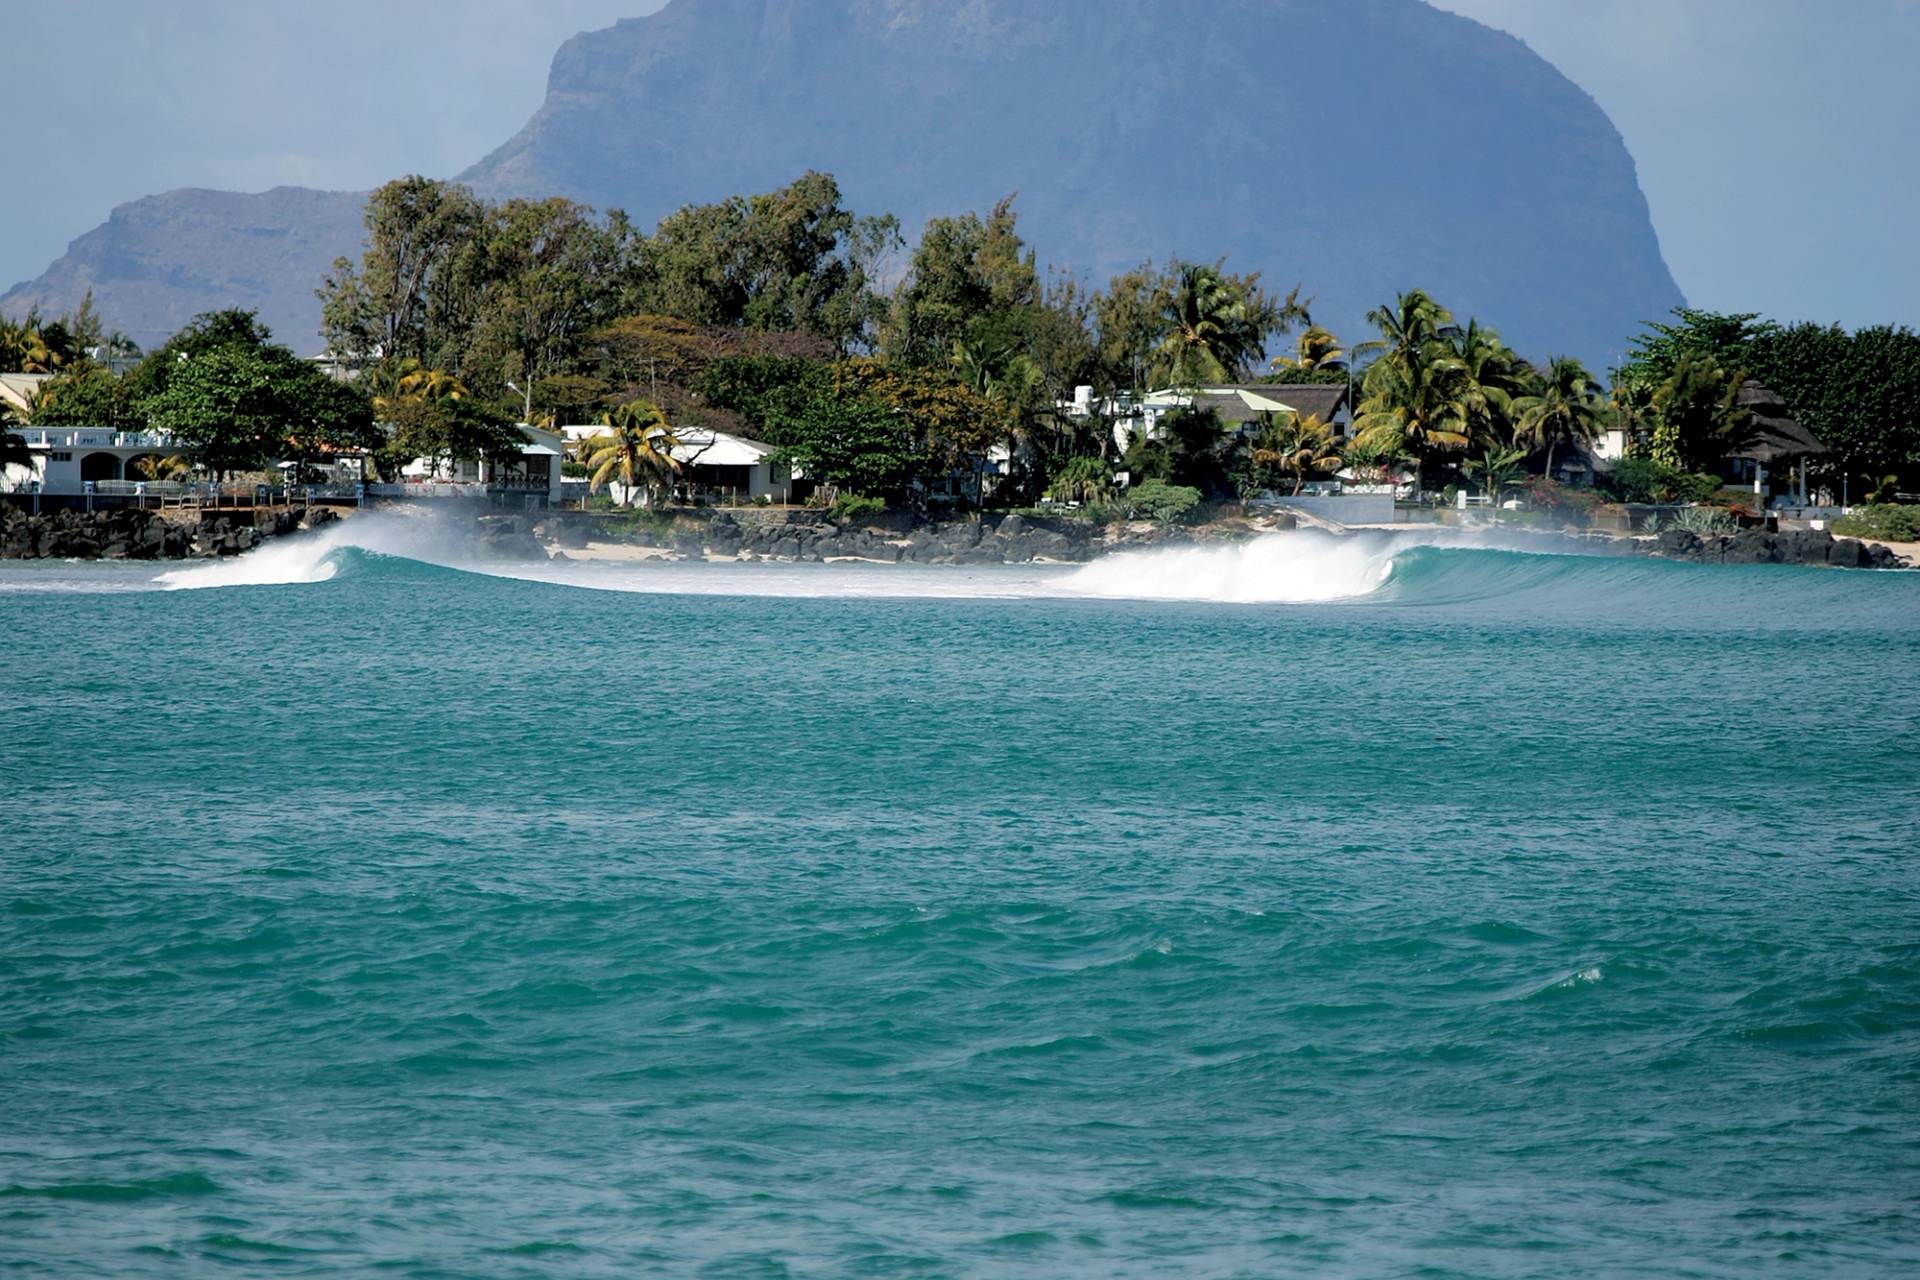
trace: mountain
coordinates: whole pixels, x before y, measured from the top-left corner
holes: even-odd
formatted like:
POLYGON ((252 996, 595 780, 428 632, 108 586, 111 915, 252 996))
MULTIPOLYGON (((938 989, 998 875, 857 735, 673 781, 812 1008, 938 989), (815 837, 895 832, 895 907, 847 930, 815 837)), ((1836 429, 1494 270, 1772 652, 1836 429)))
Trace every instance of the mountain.
POLYGON ((81 237, 43 275, 0 296, 0 314, 17 315, 37 305, 44 314, 68 314, 90 290, 103 319, 149 349, 158 345, 198 313, 229 307, 254 309, 277 336, 297 349, 317 350, 319 305, 314 292, 337 256, 352 252, 360 240, 365 194, 281 187, 255 195, 186 188, 117 206, 106 223, 81 237))
MULTIPOLYGON (((1628 150, 1596 102, 1515 38, 1411 0, 675 0, 659 13, 574 37, 555 56, 545 103, 520 133, 461 177, 489 197, 559 194, 627 211, 643 226, 684 204, 780 186, 810 167, 834 173, 856 211, 899 213, 911 240, 928 216, 982 208, 1017 192, 1022 232, 1046 262, 1098 282, 1146 258, 1227 256, 1235 269, 1258 268, 1281 290, 1300 282, 1319 320, 1351 336, 1367 308, 1417 284, 1457 311, 1491 320, 1527 355, 1570 352, 1604 367, 1633 329, 1683 301, 1663 261, 1628 150)), ((236 286, 227 264, 126 227, 124 252, 137 270, 95 281, 96 303, 120 324, 161 325, 236 286)), ((307 317, 275 329, 296 342, 318 314, 310 295, 327 260, 358 242, 351 219, 322 219, 316 204, 310 254, 248 255, 245 274, 278 315, 307 317)), ((272 192, 228 207, 233 229, 265 225, 252 202, 291 198, 272 192)), ((50 300, 92 234, 30 289, 50 300)))

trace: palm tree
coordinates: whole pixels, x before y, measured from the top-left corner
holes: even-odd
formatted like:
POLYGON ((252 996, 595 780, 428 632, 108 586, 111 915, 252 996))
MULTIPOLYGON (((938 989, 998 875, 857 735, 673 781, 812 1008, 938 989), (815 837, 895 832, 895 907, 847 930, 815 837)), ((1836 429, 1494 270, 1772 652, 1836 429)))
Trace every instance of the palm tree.
MULTIPOLYGON (((1262 353, 1268 333, 1282 322, 1280 311, 1236 282, 1227 279, 1216 266, 1182 264, 1163 316, 1167 331, 1156 351, 1156 365, 1172 386, 1192 387, 1231 379, 1262 353)), ((1286 306, 1298 310, 1297 300, 1290 297, 1286 306)))
POLYGON ((1408 451, 1424 465, 1434 452, 1463 450, 1472 442, 1475 406, 1469 382, 1458 359, 1432 346, 1412 354, 1410 359, 1383 358, 1369 368, 1364 384, 1365 398, 1359 403, 1353 435, 1378 447, 1390 443, 1408 451))
POLYGON ((1294 355, 1277 357, 1271 363, 1272 368, 1336 372, 1346 369, 1348 353, 1342 348, 1339 339, 1328 330, 1318 325, 1309 325, 1296 340, 1294 355))
POLYGON ((1276 468, 1293 478, 1292 496, 1299 495, 1309 474, 1335 471, 1342 464, 1342 456, 1334 441, 1332 426, 1314 415, 1289 414, 1279 418, 1265 413, 1252 459, 1257 466, 1276 468))
POLYGON ((1512 406, 1518 439, 1534 449, 1546 449, 1546 475, 1552 477, 1554 451, 1559 444, 1586 444, 1602 433, 1606 419, 1600 387, 1577 358, 1559 357, 1552 359, 1536 393, 1514 400, 1512 406))
POLYGON ((683 466, 671 452, 681 444, 658 405, 640 398, 602 415, 601 423, 610 430, 583 443, 584 462, 592 469, 591 486, 596 492, 616 476, 627 491, 629 504, 636 492, 641 493, 643 505, 651 509, 683 466))
POLYGON ((1488 498, 1490 506, 1497 506, 1505 490, 1516 482, 1522 473, 1525 456, 1524 450, 1511 450, 1488 447, 1480 458, 1468 461, 1462 468, 1481 488, 1488 498))
POLYGON ((1653 393, 1654 424, 1650 452, 1657 461, 1680 470, 1700 470, 1715 465, 1749 438, 1752 413, 1737 402, 1743 374, 1726 371, 1712 355, 1689 353, 1681 356, 1669 378, 1653 393))
POLYGON ((1458 333, 1451 314, 1424 291, 1416 289, 1400 296, 1394 304, 1377 307, 1365 317, 1380 333, 1382 337, 1358 345, 1354 350, 1356 355, 1380 353, 1384 361, 1396 361, 1404 365, 1414 363, 1437 342, 1449 341, 1458 333))
POLYGON ((1056 470, 1046 491, 1046 496, 1057 501, 1088 503, 1103 501, 1112 491, 1114 471, 1112 464, 1099 457, 1079 456, 1068 459, 1056 470))
POLYGON ((1475 437, 1485 444, 1511 447, 1515 433, 1512 412, 1513 401, 1531 391, 1532 370, 1499 337, 1496 330, 1482 327, 1476 318, 1451 339, 1466 384, 1459 388, 1475 437))

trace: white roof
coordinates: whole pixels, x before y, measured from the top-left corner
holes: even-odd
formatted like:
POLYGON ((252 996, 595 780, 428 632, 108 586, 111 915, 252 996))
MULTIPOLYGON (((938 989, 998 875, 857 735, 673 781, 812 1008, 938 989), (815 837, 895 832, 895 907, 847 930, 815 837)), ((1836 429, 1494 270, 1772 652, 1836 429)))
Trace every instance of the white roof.
POLYGON ((529 444, 521 447, 519 453, 524 456, 534 456, 553 457, 560 456, 559 451, 549 446, 538 444, 529 444))
POLYGON ((764 461, 775 450, 772 446, 730 433, 695 428, 675 432, 680 443, 670 451, 679 462, 689 465, 736 466, 754 466, 764 461))

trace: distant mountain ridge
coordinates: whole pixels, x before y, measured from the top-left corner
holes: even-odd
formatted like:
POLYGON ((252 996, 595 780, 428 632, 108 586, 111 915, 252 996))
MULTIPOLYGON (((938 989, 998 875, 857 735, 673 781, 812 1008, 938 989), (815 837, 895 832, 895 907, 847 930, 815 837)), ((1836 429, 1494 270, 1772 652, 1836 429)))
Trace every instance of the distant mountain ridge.
MULTIPOLYGON (((1099 283, 1148 257, 1219 257, 1316 298, 1316 319, 1352 336, 1366 309, 1413 285, 1497 325, 1525 353, 1571 352, 1601 365, 1639 323, 1680 304, 1624 143, 1595 102, 1516 39, 1415 0, 1048 0, 674 0, 662 12, 571 38, 554 57, 546 101, 520 133, 460 177, 491 198, 560 194, 627 211, 644 227, 681 205, 780 186, 810 167, 835 173, 856 211, 899 213, 910 241, 928 216, 982 208, 1017 190, 1022 231, 1043 260, 1099 283)), ((109 319, 141 338, 210 305, 257 305, 282 338, 311 348, 319 310, 312 293, 331 258, 357 246, 359 196, 281 190, 252 198, 181 192, 126 206, 39 279, 0 298, 0 309, 66 309, 86 282, 109 319), (259 252, 277 226, 286 229, 286 253, 259 252)))
POLYGON ((37 304, 47 314, 70 313, 90 290, 105 321, 151 350, 202 311, 233 307, 257 310, 274 333, 298 349, 317 350, 319 307, 315 292, 334 260, 360 242, 366 193, 321 191, 282 186, 257 195, 185 188, 117 206, 107 222, 77 239, 43 275, 0 296, 0 311, 13 316, 37 304))

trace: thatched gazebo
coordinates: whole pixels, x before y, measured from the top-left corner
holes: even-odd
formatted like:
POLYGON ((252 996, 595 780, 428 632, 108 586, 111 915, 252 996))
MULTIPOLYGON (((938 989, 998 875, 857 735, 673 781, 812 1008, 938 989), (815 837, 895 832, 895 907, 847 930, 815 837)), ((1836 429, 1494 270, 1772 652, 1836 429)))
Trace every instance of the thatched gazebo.
POLYGON ((1735 404, 1748 411, 1749 417, 1744 443, 1729 454, 1731 458, 1745 460, 1752 464, 1755 496, 1762 494, 1767 469, 1783 462, 1790 469, 1797 463, 1799 468, 1798 487, 1803 503, 1805 495, 1805 462, 1808 457, 1829 453, 1830 449, 1792 416, 1781 398, 1757 380, 1748 379, 1741 385, 1735 404))

